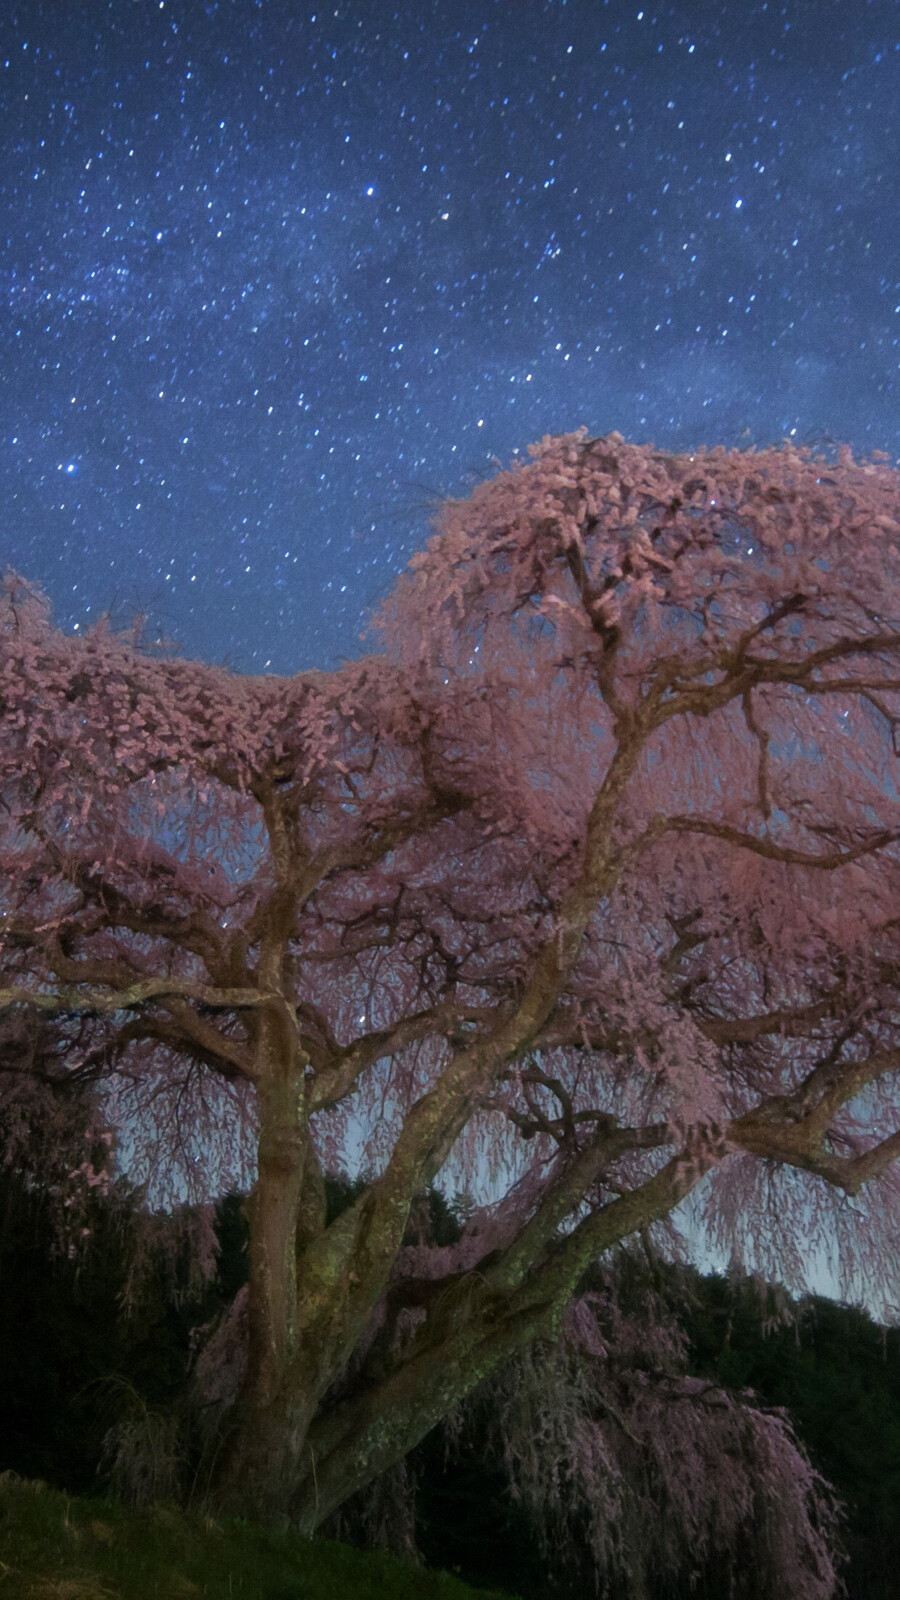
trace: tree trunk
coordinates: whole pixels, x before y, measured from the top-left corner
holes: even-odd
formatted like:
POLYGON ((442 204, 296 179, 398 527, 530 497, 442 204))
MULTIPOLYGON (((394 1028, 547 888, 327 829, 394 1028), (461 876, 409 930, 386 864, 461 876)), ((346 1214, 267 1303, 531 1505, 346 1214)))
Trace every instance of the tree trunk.
POLYGON ((248 1363, 244 1383, 216 1475, 213 1497, 221 1510, 248 1516, 271 1526, 286 1522, 289 1486, 297 1480, 299 1456, 318 1396, 306 1396, 289 1375, 296 1366, 298 1327, 296 1254, 298 1221, 308 1147, 302 1067, 294 1052, 282 1052, 282 1059, 271 1065, 259 1085, 258 1177, 249 1200, 248 1363))
POLYGON ((268 1406, 240 1403, 211 1496, 215 1508, 221 1514, 245 1517, 263 1526, 284 1529, 291 1523, 291 1494, 302 1469, 302 1453, 310 1419, 301 1397, 292 1400, 287 1393, 275 1395, 268 1406))
MULTIPOLYGON (((469 1303, 461 1326, 452 1304, 445 1305, 440 1329, 427 1334, 418 1349, 408 1350, 392 1369, 375 1379, 369 1372, 350 1396, 316 1416, 319 1403, 335 1373, 325 1348, 298 1349, 282 1370, 278 1387, 262 1400, 256 1387, 248 1388, 237 1407, 232 1437, 212 1497, 218 1510, 242 1515, 269 1526, 289 1527, 309 1537, 346 1500, 400 1460, 489 1374, 547 1328, 553 1308, 536 1294, 527 1308, 510 1294, 509 1318, 497 1303, 469 1303)), ((468 1301, 471 1289, 456 1285, 468 1301)), ((454 1300, 453 1291, 445 1291, 445 1299, 454 1300)))

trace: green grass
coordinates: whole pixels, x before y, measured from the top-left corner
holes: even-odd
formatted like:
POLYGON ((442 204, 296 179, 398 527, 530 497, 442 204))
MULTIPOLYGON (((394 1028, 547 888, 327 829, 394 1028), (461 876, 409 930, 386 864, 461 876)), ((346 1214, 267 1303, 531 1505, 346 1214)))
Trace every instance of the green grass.
POLYGON ((168 1507, 136 1512, 110 1501, 71 1497, 42 1484, 3 1473, 0 1477, 0 1600, 477 1600, 502 1600, 501 1596, 473 1589, 452 1575, 417 1568, 383 1552, 369 1554, 326 1540, 309 1541, 238 1523, 218 1523, 168 1507))

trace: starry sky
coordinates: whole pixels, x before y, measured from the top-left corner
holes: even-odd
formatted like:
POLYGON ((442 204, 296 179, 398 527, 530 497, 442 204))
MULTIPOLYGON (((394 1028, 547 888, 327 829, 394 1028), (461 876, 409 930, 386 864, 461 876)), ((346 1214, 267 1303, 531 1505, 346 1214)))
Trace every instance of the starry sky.
POLYGON ((542 435, 586 427, 672 448, 832 438, 900 454, 900 2, 891 0, 342 0, 5 0, 0 21, 0 459, 4 512, 0 561, 46 588, 61 626, 82 629, 105 610, 123 623, 139 610, 185 653, 248 671, 288 673, 359 654, 366 615, 422 540, 441 495, 459 494, 542 435))

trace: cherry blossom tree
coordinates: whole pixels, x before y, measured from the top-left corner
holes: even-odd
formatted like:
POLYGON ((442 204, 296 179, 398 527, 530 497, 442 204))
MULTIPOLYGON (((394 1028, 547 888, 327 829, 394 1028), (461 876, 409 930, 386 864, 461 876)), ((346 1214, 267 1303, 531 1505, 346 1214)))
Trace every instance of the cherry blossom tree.
POLYGON ((434 536, 401 578, 378 620, 379 651, 334 672, 251 678, 155 652, 102 626, 79 638, 55 630, 42 597, 13 575, 4 589, 0 663, 3 1118, 21 1160, 32 1105, 90 1087, 100 1122, 154 1194, 195 1198, 250 1174, 250 1276, 234 1325, 247 1330, 214 1491, 220 1506, 309 1531, 396 1462, 484 1378, 559 1329, 589 1264, 640 1230, 659 1230, 695 1190, 695 1223, 737 1255, 795 1281, 811 1252, 833 1252, 836 1269, 893 1297, 898 1212, 897 946, 900 482, 884 458, 831 460, 794 447, 681 455, 582 433, 544 441, 529 458, 442 509, 434 536), (436 1178, 483 1185, 458 1244, 410 1244, 410 1208, 436 1178), (354 1203, 328 1224, 322 1174, 344 1163, 367 1177, 354 1203))

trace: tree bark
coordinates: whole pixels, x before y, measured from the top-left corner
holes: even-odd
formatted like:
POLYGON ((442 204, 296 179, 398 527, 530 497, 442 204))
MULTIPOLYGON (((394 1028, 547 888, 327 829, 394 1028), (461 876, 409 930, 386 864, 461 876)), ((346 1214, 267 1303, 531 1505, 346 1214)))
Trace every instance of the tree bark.
POLYGON ((302 1056, 283 1036, 291 1025, 276 1013, 261 1019, 257 1056, 262 1066, 258 1083, 259 1130, 257 1179, 248 1202, 249 1242, 248 1308, 249 1322, 247 1372, 216 1477, 215 1500, 223 1508, 271 1525, 285 1522, 287 1512, 286 1486, 296 1478, 297 1460, 318 1397, 304 1394, 302 1386, 286 1381, 296 1361, 298 1342, 297 1239, 306 1164, 311 1151, 306 1116, 302 1056))

